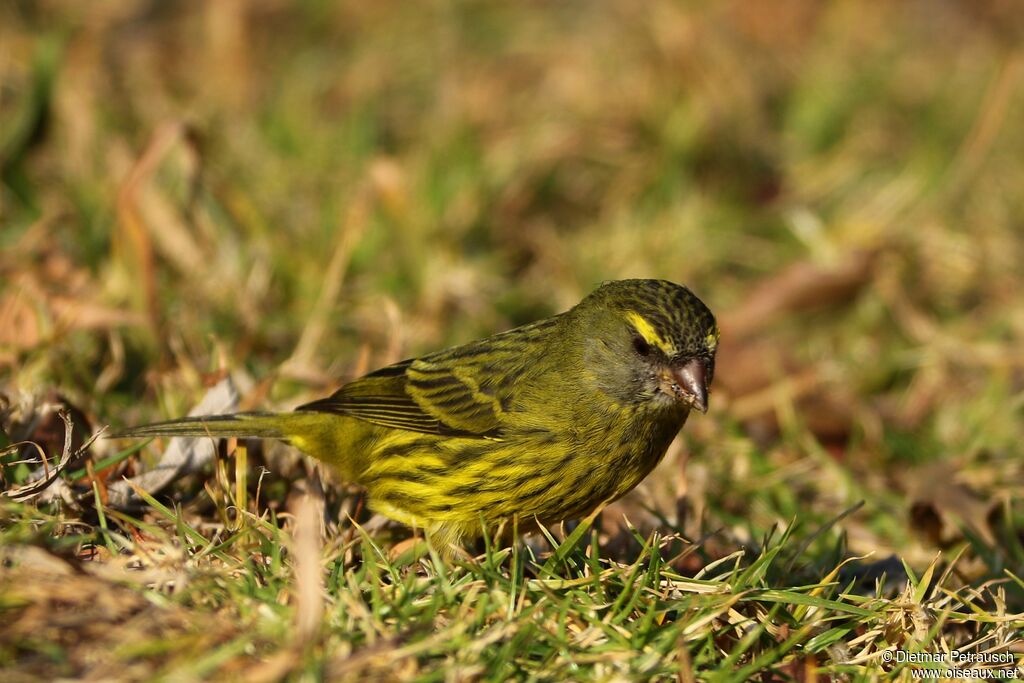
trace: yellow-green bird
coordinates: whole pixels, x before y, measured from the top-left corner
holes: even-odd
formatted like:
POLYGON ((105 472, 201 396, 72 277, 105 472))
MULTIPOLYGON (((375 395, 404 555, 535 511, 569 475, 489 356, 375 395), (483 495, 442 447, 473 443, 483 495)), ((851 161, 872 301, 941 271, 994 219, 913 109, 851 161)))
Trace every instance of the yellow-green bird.
POLYGON ((428 532, 440 549, 448 549, 516 517, 526 525, 534 519, 547 523, 581 516, 631 490, 656 466, 693 408, 706 412, 719 334, 712 312, 690 289, 667 281, 640 279, 607 282, 567 312, 479 340, 389 366, 350 382, 329 397, 301 406, 293 413, 247 413, 189 418, 128 429, 119 437, 178 436, 255 437, 281 439, 335 468, 343 478, 367 488, 371 508, 387 517, 428 532))

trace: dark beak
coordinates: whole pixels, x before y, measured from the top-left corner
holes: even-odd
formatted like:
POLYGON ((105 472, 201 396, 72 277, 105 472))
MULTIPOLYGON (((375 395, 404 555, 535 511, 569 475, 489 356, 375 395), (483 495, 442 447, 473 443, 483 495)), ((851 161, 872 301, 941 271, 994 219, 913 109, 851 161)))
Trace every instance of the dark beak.
POLYGON ((671 373, 674 380, 677 397, 703 413, 707 413, 708 405, 708 395, 709 359, 694 359, 677 368, 672 368, 671 373))

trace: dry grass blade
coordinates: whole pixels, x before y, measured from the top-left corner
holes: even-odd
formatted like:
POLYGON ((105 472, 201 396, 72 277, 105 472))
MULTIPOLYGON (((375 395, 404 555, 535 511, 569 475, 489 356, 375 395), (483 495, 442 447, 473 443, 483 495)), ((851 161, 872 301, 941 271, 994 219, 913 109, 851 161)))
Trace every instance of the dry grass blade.
POLYGON ((364 189, 358 195, 346 215, 333 253, 324 276, 318 297, 297 345, 289 359, 281 366, 281 373, 287 376, 298 377, 316 377, 320 374, 314 370, 315 354, 321 343, 328 326, 328 318, 332 314, 335 303, 340 292, 352 253, 365 229, 370 193, 364 189))
MULTIPOLYGON (((77 449, 72 450, 73 424, 67 412, 60 410, 59 415, 65 425, 65 437, 61 456, 51 468, 48 459, 42 448, 35 444, 43 463, 42 469, 39 478, 27 484, 3 491, 2 495, 14 500, 24 502, 32 500, 43 495, 57 480, 70 463, 78 458, 104 432, 105 428, 99 430, 77 449)), ((22 443, 16 443, 3 450, 0 455, 16 450, 22 443)))
POLYGON ((321 535, 323 502, 309 494, 299 497, 295 514, 294 538, 295 590, 297 600, 295 616, 296 644, 301 648, 309 647, 315 642, 322 625, 324 606, 323 593, 324 589, 321 565, 322 544, 321 535))
POLYGON ((119 191, 117 205, 119 219, 126 246, 121 249, 129 249, 132 257, 133 269, 142 286, 144 307, 148 315, 150 325, 154 333, 159 329, 160 316, 159 312, 160 306, 156 283, 155 263, 151 238, 137 206, 137 193, 141 184, 153 171, 159 160, 177 137, 176 127, 166 125, 154 138, 146 152, 138 161, 119 191))

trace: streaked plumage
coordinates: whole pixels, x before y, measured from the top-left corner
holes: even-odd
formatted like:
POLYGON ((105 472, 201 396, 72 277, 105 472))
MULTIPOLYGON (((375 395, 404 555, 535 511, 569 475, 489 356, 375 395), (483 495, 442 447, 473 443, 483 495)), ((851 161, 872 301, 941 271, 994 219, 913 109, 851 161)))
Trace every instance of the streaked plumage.
POLYGON ((347 384, 330 397, 298 407, 295 413, 248 413, 177 420, 128 430, 120 436, 245 436, 283 439, 338 470, 345 479, 367 487, 372 509, 401 522, 428 530, 441 548, 481 534, 481 518, 488 527, 518 515, 521 520, 550 522, 586 514, 603 501, 616 499, 635 487, 658 463, 693 406, 705 411, 718 336, 713 314, 690 290, 664 280, 628 280, 606 283, 568 312, 490 337, 386 367, 347 384))

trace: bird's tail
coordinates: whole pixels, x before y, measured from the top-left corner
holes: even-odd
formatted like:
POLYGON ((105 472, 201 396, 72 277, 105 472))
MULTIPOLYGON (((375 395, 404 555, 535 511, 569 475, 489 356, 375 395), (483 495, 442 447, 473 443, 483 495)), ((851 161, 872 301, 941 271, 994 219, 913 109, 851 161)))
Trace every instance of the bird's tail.
POLYGON ((357 481, 365 466, 360 457, 361 452, 352 448, 352 424, 347 429, 341 422, 350 418, 314 412, 246 412, 233 414, 191 417, 129 428, 112 435, 108 438, 171 437, 228 437, 278 439, 287 442, 305 453, 334 467, 347 481, 357 481))
POLYGON ((110 435, 109 438, 131 438, 165 436, 174 437, 246 437, 286 439, 290 436, 287 432, 288 414, 278 414, 266 412, 248 412, 224 415, 212 415, 184 418, 129 428, 110 435))

